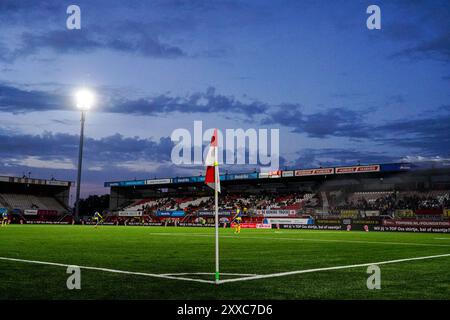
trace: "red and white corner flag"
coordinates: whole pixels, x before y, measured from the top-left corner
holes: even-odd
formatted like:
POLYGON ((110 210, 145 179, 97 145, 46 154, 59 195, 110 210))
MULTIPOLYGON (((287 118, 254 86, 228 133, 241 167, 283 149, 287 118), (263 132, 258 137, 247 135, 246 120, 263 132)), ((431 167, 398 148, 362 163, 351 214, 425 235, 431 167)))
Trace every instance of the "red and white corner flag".
POLYGON ((220 180, 218 164, 218 140, 217 129, 215 129, 211 141, 210 145, 205 162, 206 168, 205 183, 210 187, 214 189, 215 199, 215 283, 218 284, 220 283, 219 270, 219 228, 218 223, 219 219, 218 208, 218 194, 220 191, 220 180))
POLYGON ((212 188, 218 192, 220 192, 220 183, 218 163, 218 146, 217 129, 215 129, 211 141, 210 145, 205 162, 206 168, 205 182, 208 186, 212 188))

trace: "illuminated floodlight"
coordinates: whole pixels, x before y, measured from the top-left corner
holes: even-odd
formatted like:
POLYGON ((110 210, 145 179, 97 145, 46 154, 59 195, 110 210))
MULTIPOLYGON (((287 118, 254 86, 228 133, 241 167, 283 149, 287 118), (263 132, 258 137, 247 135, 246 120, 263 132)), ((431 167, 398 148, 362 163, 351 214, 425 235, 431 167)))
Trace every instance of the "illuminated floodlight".
POLYGON ((76 92, 75 97, 76 101, 76 105, 78 109, 85 111, 89 110, 93 105, 95 101, 95 98, 94 93, 87 89, 80 89, 80 90, 76 92))

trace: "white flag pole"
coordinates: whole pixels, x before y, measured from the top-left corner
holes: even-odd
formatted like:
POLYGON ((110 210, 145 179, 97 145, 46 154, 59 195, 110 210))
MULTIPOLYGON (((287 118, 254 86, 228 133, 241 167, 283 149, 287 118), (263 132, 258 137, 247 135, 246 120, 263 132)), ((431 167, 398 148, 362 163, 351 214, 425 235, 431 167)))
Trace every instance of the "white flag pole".
POLYGON ((219 226, 218 221, 219 223, 218 206, 218 185, 220 177, 219 178, 218 171, 218 163, 216 160, 214 164, 215 174, 215 283, 218 284, 219 282, 219 226))

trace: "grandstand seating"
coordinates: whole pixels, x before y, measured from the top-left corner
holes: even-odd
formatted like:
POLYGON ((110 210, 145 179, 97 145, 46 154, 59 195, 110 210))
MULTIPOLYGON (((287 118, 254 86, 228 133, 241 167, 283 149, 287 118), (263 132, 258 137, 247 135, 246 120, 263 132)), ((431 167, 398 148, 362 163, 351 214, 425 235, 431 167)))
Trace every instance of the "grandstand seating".
MULTIPOLYGON (((298 210, 307 204, 314 203, 314 194, 310 193, 304 194, 291 193, 282 195, 264 194, 249 194, 245 195, 231 194, 220 196, 219 207, 220 210, 234 210, 237 206, 241 208, 246 208, 250 211, 260 209, 273 209, 298 210)), ((187 213, 199 211, 212 211, 214 204, 214 198, 211 196, 196 197, 198 198, 188 197, 168 197, 137 199, 121 210, 129 212, 135 211, 149 214, 158 210, 183 210, 187 213)))
POLYGON ((393 192, 354 192, 349 198, 350 201, 353 202, 357 201, 364 200, 370 203, 374 202, 378 199, 393 194, 393 192))
POLYGON ((67 209, 57 200, 52 197, 31 195, 27 194, 1 193, 0 200, 2 205, 13 210, 16 209, 23 211, 31 209, 45 210, 48 211, 55 211, 59 213, 67 212, 67 209))
MULTIPOLYGON (((234 211, 238 206, 242 209, 246 208, 246 219, 257 219, 257 210, 295 210, 299 216, 305 214, 316 216, 332 215, 343 218, 374 217, 380 215, 390 215, 397 218, 406 219, 422 219, 443 217, 444 208, 450 208, 450 190, 433 190, 425 192, 411 191, 355 192, 346 192, 342 190, 320 191, 316 193, 293 192, 287 193, 275 193, 265 192, 248 194, 242 193, 225 193, 220 196, 219 203, 219 210, 226 211, 234 211)), ((135 211, 138 221, 150 222, 175 221, 192 222, 198 218, 197 211, 213 211, 214 205, 214 197, 210 196, 187 197, 163 196, 151 198, 136 199, 120 210, 131 212, 135 211), (155 216, 157 210, 184 210, 186 214, 183 218, 173 218, 155 216)), ((0 207, 5 207, 21 213, 28 209, 36 209, 40 213, 36 216, 23 216, 26 220, 41 221, 50 221, 69 220, 69 218, 62 218, 68 210, 54 197, 12 193, 1 193, 0 198, 0 207)), ((111 222, 133 221, 133 218, 113 216, 106 219, 111 222)))
MULTIPOLYGON (((396 216, 400 218, 416 218, 415 211, 435 214, 441 209, 450 207, 450 190, 434 190, 426 192, 413 191, 353 192, 346 192, 342 190, 334 191, 321 191, 317 193, 306 193, 294 192, 282 194, 271 193, 241 194, 234 193, 221 195, 219 203, 219 210, 233 210, 237 207, 246 208, 249 215, 255 214, 256 210, 295 210, 300 214, 305 213, 320 216, 327 215, 339 216, 343 218, 351 218, 384 215, 396 216)), ((183 221, 195 220, 197 211, 212 211, 214 207, 214 198, 210 196, 190 197, 166 197, 138 199, 123 209, 127 211, 136 211, 146 215, 151 215, 157 220, 164 219, 153 215, 158 210, 184 210, 186 215, 183 221)))
POLYGON ((149 199, 137 199, 139 200, 135 200, 131 205, 125 207, 124 210, 129 211, 142 211, 145 206, 149 206, 152 207, 156 205, 157 203, 156 201, 149 199))
POLYGON ((7 202, 0 193, 0 207, 4 207, 4 208, 8 207, 8 203, 7 202))
POLYGON ((450 207, 450 191, 446 190, 432 190, 425 192, 414 191, 380 192, 360 192, 350 193, 345 196, 343 201, 335 204, 331 211, 343 213, 341 212, 345 210, 374 210, 379 211, 379 214, 394 214, 400 218, 417 218, 416 212, 422 217, 442 215, 443 209, 450 207))
POLYGON ((211 199, 211 197, 200 197, 196 199, 190 198, 188 199, 184 199, 188 201, 184 201, 180 203, 179 204, 180 208, 183 209, 187 208, 189 206, 197 207, 211 199))

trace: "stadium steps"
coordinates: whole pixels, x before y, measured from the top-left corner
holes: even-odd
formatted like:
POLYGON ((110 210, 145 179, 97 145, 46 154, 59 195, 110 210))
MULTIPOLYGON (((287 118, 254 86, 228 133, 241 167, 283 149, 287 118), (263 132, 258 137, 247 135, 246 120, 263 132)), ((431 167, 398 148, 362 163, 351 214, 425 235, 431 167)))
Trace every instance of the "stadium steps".
POLYGON ((194 199, 190 198, 190 200, 179 204, 181 209, 183 209, 191 205, 196 207, 200 205, 205 202, 206 202, 211 198, 209 197, 199 197, 201 198, 194 199))
MULTIPOLYGON (((340 190, 336 190, 338 191, 334 191, 330 192, 330 196, 332 201, 329 202, 331 202, 331 206, 333 207, 344 204, 347 197, 347 194, 344 192, 340 190)), ((330 203, 329 204, 330 206, 330 203)))
POLYGON ((145 199, 143 200, 138 200, 138 201, 133 203, 130 205, 125 207, 123 210, 128 211, 141 211, 143 206, 147 206, 152 207, 156 205, 157 203, 158 202, 152 199, 145 199))
POLYGON ((0 205, 3 205, 12 209, 18 209, 23 211, 29 209, 52 210, 58 211, 60 213, 66 212, 67 210, 57 199, 50 197, 40 197, 32 195, 22 194, 5 193, 0 195, 0 205))
POLYGON ((325 211, 329 209, 329 204, 326 193, 325 191, 321 191, 321 195, 323 207, 324 212, 325 211))
POLYGON ((0 195, 0 206, 5 208, 9 208, 9 209, 11 208, 6 200, 5 200, 1 194, 0 195))
POLYGON ((5 193, 4 195, 3 193, 3 198, 8 204, 10 208, 14 209, 18 209, 22 210, 31 209, 33 208, 33 204, 26 195, 13 194, 9 193, 5 193))

